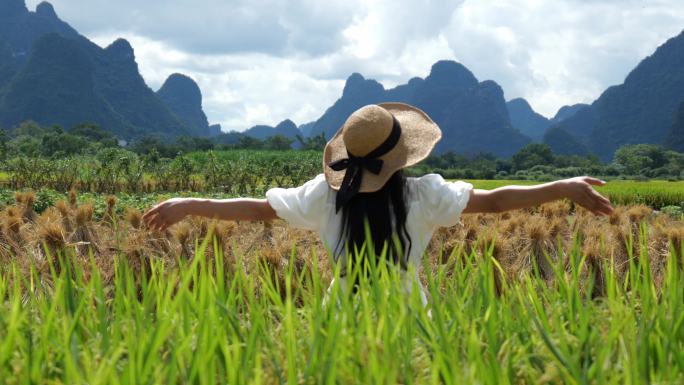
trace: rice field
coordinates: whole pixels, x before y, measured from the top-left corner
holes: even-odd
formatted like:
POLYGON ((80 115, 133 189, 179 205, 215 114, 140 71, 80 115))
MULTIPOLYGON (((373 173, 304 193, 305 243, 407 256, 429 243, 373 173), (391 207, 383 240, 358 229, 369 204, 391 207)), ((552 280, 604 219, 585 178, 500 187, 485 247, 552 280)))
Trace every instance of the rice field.
MULTIPOLYGON (((613 203, 625 205, 628 204, 642 204, 659 209, 666 206, 675 206, 684 207, 684 181, 651 180, 647 181, 619 180, 611 180, 605 185, 596 189, 610 198, 613 203)), ((534 181, 505 180, 475 180, 470 181, 476 188, 489 189, 512 184, 527 185, 541 183, 534 181)))
POLYGON ((338 285, 327 286, 340 272, 314 233, 289 228, 283 223, 238 223, 189 218, 162 233, 141 227, 141 212, 109 196, 102 216, 94 216, 94 205, 73 193, 38 214, 33 193, 20 193, 0 215, 0 383, 98 384, 181 383, 214 384, 465 384, 631 384, 684 382, 684 281, 682 277, 684 221, 642 205, 619 206, 613 216, 598 218, 564 201, 502 214, 464 215, 460 225, 438 231, 428 249, 419 275, 429 292, 429 307, 424 309, 416 292, 404 293, 396 269, 383 263, 383 255, 359 280, 361 288, 355 293, 341 291, 338 285))

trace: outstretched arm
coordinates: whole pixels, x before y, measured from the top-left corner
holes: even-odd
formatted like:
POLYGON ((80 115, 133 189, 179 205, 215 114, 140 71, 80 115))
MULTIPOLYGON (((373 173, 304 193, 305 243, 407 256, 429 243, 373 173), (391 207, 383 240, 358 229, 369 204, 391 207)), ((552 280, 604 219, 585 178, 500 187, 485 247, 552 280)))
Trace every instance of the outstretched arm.
POLYGON ((148 227, 162 231, 181 220, 188 215, 194 215, 223 220, 241 220, 252 221, 277 219, 277 214, 265 199, 238 198, 234 199, 212 199, 190 198, 173 198, 157 204, 143 215, 143 220, 148 227))
POLYGON ((613 210, 609 200, 594 190, 592 186, 601 186, 607 183, 595 178, 587 177, 579 177, 531 186, 506 186, 491 190, 472 190, 468 204, 463 213, 476 213, 499 212, 536 206, 548 202, 565 198, 569 199, 597 215, 610 215, 613 210))

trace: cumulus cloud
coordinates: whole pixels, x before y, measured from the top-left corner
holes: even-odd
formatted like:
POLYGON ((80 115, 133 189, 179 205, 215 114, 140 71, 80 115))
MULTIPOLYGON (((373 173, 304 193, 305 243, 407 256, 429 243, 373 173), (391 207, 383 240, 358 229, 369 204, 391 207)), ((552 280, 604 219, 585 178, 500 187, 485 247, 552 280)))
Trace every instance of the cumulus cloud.
MULTIPOLYGON (((241 131, 257 124, 275 124, 285 119, 289 118, 298 123, 304 123, 314 119, 338 98, 344 83, 343 80, 330 78, 318 79, 298 67, 300 63, 307 63, 303 59, 298 61, 256 53, 249 53, 238 55, 211 55, 189 54, 161 42, 135 35, 124 35, 134 48, 140 71, 151 89, 157 90, 171 73, 179 72, 191 76, 199 85, 203 94, 203 105, 205 112, 212 123, 221 123, 224 129, 241 131)), ((106 46, 119 35, 102 35, 93 37, 93 41, 102 46, 106 46)))
POLYGON ((122 33, 135 34, 166 43, 188 52, 202 54, 220 54, 240 52, 266 52, 273 55, 287 55, 301 51, 316 54, 338 46, 342 29, 352 21, 353 13, 352 3, 344 1, 288 0, 206 0, 198 1, 176 0, 150 0, 146 1, 130 0, 51 0, 58 13, 87 36, 108 33, 122 33))
MULTIPOLYGON (((225 129, 243 130, 255 124, 275 124, 288 117, 300 124, 316 119, 340 96, 346 78, 353 72, 359 72, 390 87, 416 76, 426 77, 432 64, 441 58, 461 61, 481 80, 491 79, 502 85, 507 98, 524 97, 541 113, 551 117, 562 105, 594 101, 607 86, 621 83, 629 70, 668 38, 678 34, 684 27, 684 2, 677 0, 502 0, 492 1, 470 0, 331 0, 324 2, 315 0, 153 1, 52 0, 58 14, 78 30, 104 47, 119 36, 131 40, 143 76, 152 88, 157 89, 170 73, 182 72, 196 79, 204 93, 204 106, 210 121, 221 123, 225 129)), ((38 0, 28 0, 29 7, 34 7, 38 0)))
POLYGON ((622 83, 629 71, 667 39, 680 33, 684 27, 684 3, 677 1, 617 1, 607 0, 546 2, 548 1, 528 1, 466 2, 457 12, 446 35, 457 59, 474 71, 479 78, 493 79, 501 84, 508 98, 523 96, 537 109, 551 117, 561 105, 594 101, 608 86, 622 83))

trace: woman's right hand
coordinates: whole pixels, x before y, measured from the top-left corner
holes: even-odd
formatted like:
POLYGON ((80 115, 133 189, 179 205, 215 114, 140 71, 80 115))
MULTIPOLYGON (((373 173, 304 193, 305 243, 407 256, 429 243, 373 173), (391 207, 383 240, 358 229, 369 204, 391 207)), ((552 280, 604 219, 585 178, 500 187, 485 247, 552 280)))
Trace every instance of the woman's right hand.
POLYGON ((161 231, 163 231, 174 224, 182 220, 187 214, 187 205, 189 204, 189 200, 185 198, 171 198, 156 205, 146 212, 144 214, 142 218, 144 223, 150 228, 161 231))

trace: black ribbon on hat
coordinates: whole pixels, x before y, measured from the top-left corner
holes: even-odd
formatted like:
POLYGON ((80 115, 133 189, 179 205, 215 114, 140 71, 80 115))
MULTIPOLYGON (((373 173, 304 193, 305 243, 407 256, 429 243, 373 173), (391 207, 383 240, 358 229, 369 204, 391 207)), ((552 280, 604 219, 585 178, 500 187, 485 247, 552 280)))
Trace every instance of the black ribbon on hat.
POLYGON ((343 180, 336 197, 336 213, 359 192, 361 186, 363 174, 363 168, 378 176, 382 170, 384 161, 378 158, 384 155, 394 148, 400 139, 401 133, 401 127, 397 119, 393 115, 393 127, 387 139, 374 150, 364 156, 356 156, 352 154, 347 150, 348 158, 341 159, 331 163, 327 166, 336 171, 346 170, 343 180))

